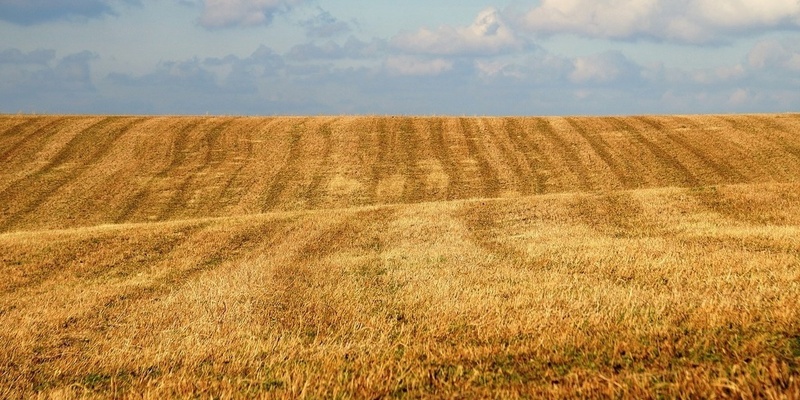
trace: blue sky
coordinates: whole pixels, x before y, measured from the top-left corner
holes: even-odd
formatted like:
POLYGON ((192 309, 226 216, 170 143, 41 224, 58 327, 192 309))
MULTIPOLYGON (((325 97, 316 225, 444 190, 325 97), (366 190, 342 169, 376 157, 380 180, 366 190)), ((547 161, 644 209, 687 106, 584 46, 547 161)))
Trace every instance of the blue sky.
POLYGON ((385 2, 351 0, 0 0, 0 113, 229 114, 244 115, 323 114, 579 115, 592 114, 775 112, 800 111, 800 0, 557 0, 523 1, 461 0, 385 2))

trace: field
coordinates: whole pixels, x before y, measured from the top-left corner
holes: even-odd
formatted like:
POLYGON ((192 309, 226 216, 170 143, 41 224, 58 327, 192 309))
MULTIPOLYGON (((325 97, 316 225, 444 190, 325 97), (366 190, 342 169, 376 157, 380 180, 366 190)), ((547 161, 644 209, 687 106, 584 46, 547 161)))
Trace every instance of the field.
POLYGON ((409 117, 261 117, 0 116, 0 394, 0 398, 57 397, 400 397, 668 397, 800 398, 800 114, 766 115, 505 118, 409 117))

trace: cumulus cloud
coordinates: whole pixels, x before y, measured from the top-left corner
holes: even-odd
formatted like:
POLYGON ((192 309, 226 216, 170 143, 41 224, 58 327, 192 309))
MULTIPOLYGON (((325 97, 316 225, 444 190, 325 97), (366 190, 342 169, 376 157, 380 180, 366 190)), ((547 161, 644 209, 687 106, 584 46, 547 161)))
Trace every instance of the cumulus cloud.
POLYGON ((635 82, 641 78, 641 67, 618 52, 607 52, 583 57, 578 57, 573 60, 573 68, 569 75, 570 82, 581 84, 593 83, 596 84, 605 84, 618 81, 635 82))
POLYGON ((541 4, 525 13, 518 22, 528 31, 539 34, 572 34, 595 38, 630 40, 645 38, 683 43, 702 44, 722 41, 728 36, 743 32, 762 31, 787 28, 800 29, 800 0, 738 0, 730 1, 708 0, 542 0, 541 4))
POLYGON ((319 13, 314 17, 300 22, 300 25, 305 28, 307 36, 314 38, 325 38, 332 37, 350 32, 351 30, 350 24, 335 17, 329 12, 322 9, 318 8, 319 13))
POLYGON ((521 79, 525 77, 525 75, 523 71, 512 63, 507 61, 499 60, 474 60, 474 67, 480 76, 484 78, 509 77, 521 79))
POLYGON ((61 0, 0 0, 0 19, 20 25, 31 25, 50 21, 77 18, 93 18, 116 14, 115 9, 118 4, 140 4, 140 0, 71 0, 67 1, 61 0))
POLYGON ((748 90, 742 88, 738 88, 732 92, 728 99, 728 104, 735 106, 741 106, 745 104, 751 100, 751 96, 748 90))
POLYGON ((55 70, 57 78, 69 82, 80 82, 81 86, 88 88, 92 88, 90 62, 98 58, 97 54, 90 51, 84 51, 65 56, 58 64, 55 70))
POLYGON ((428 76, 438 75, 453 69, 454 62, 440 58, 431 59, 431 60, 405 56, 392 56, 387 58, 384 65, 385 69, 392 75, 428 76))
POLYGON ((329 41, 323 44, 307 43, 294 46, 287 53, 286 57, 294 61, 307 61, 317 59, 360 59, 377 57, 386 47, 385 41, 376 39, 369 42, 362 41, 351 35, 343 45, 341 45, 333 41, 329 41))
POLYGON ((444 25, 435 30, 423 28, 415 32, 399 34, 391 40, 391 44, 398 49, 411 53, 434 55, 471 55, 480 54, 484 55, 497 54, 524 47, 526 42, 515 34, 496 9, 492 8, 487 8, 480 13, 471 25, 464 27, 455 27, 444 25))
POLYGON ((698 84, 707 85, 723 84, 736 81, 745 78, 747 71, 741 64, 730 66, 725 66, 707 69, 692 71, 688 74, 688 80, 698 84))
POLYGON ((211 29, 218 28, 224 28, 240 26, 252 26, 270 24, 275 14, 286 11, 304 2, 304 0, 204 0, 203 5, 203 12, 200 18, 199 22, 203 27, 211 29))
POLYGON ((153 88, 172 92, 205 96, 214 96, 218 94, 250 94, 257 93, 260 81, 276 77, 285 71, 285 64, 282 56, 276 53, 269 47, 261 45, 250 56, 242 58, 232 55, 220 58, 207 58, 203 59, 195 58, 184 60, 162 62, 152 71, 139 77, 125 74, 112 74, 107 78, 115 84, 135 88, 153 88))
POLYGON ((155 70, 145 75, 137 77, 116 73, 109 75, 109 79, 116 83, 124 85, 143 87, 151 86, 162 88, 192 88, 202 92, 209 92, 221 89, 215 83, 215 78, 211 71, 205 68, 200 60, 196 59, 179 61, 168 61, 160 63, 155 70))
MULTIPOLYGON (((495 58, 478 57, 472 58, 398 54, 384 51, 378 56, 356 62, 330 63, 312 59, 304 63, 262 45, 249 56, 181 60, 163 63, 150 73, 135 77, 118 76, 101 86, 114 88, 116 99, 137 100, 151 105, 148 112, 169 113, 270 113, 313 114, 365 113, 460 114, 609 114, 725 112, 738 111, 746 112, 796 110, 800 100, 800 83, 791 84, 791 71, 759 71, 749 65, 743 54, 743 62, 725 67, 691 70, 639 64, 617 51, 577 57, 564 57, 541 50, 523 55, 506 55, 495 58)), ((793 42, 785 41, 780 48, 791 52, 793 42)))
POLYGON ((751 49, 747 56, 747 62, 750 67, 754 69, 781 69, 791 71, 800 72, 800 44, 794 41, 792 42, 771 39, 759 42, 751 49))
POLYGON ((61 58, 55 57, 55 51, 44 50, 28 53, 7 50, 2 52, 3 60, 0 64, 0 111, 10 112, 83 113, 97 112, 95 107, 99 92, 93 81, 91 64, 97 58, 96 54, 86 51, 67 55, 61 58), (12 55, 11 60, 6 56, 12 55))
POLYGON ((54 50, 38 50, 26 53, 16 49, 10 49, 0 52, 0 98, 10 99, 19 96, 26 98, 49 95, 58 92, 83 92, 95 90, 91 75, 91 62, 97 58, 97 54, 87 51, 67 55, 60 59, 56 59, 54 50))
POLYGON ((40 49, 26 53, 18 49, 8 49, 0 52, 0 64, 45 64, 51 61, 55 58, 55 51, 51 49, 40 49))
POLYGON ((261 81, 281 76, 285 70, 286 65, 283 57, 267 46, 262 45, 249 56, 242 58, 232 55, 222 58, 207 58, 202 63, 202 67, 212 74, 218 88, 210 87, 211 91, 245 94, 254 94, 258 92, 261 81))
POLYGON ((0 111, 30 110, 56 112, 171 113, 274 114, 407 113, 428 114, 611 114, 796 111, 800 105, 800 42, 797 37, 763 40, 741 54, 740 61, 710 68, 665 67, 661 64, 642 64, 618 51, 571 57, 540 50, 487 56, 408 54, 377 38, 366 42, 351 36, 347 41, 311 42, 280 53, 263 45, 246 57, 232 54, 217 58, 192 57, 159 63, 141 75, 117 71, 104 78, 90 73, 96 54, 85 52, 62 56, 51 50, 0 49, 0 111))

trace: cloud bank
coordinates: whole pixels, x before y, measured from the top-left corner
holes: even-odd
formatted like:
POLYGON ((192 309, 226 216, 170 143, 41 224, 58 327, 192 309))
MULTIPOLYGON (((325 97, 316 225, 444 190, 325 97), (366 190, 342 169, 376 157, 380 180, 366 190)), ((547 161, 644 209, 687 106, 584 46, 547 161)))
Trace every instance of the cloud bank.
POLYGON ((755 45, 748 54, 747 59, 748 65, 752 68, 761 70, 766 69, 781 70, 789 72, 800 72, 800 43, 793 41, 782 41, 772 39, 762 41, 755 45))
POLYGON ((391 44, 399 49, 410 53, 434 55, 473 55, 477 54, 492 55, 521 49, 525 47, 525 40, 517 36, 505 21, 497 9, 493 8, 488 8, 480 12, 471 25, 464 27, 455 27, 444 25, 435 30, 422 28, 415 32, 399 34, 391 40, 391 44))
MULTIPOLYGON (((597 114, 795 111, 800 107, 800 33, 792 32, 798 25, 798 1, 776 0, 757 5, 754 1, 664 0, 543 0, 540 5, 520 14, 487 7, 470 20, 364 39, 362 22, 344 22, 309 0, 143 0, 146 6, 156 1, 177 1, 196 13, 185 18, 188 33, 199 33, 190 23, 195 15, 203 34, 246 39, 265 32, 264 42, 253 41, 234 49, 219 45, 214 56, 186 51, 182 57, 169 55, 128 70, 123 61, 143 55, 139 52, 98 54, 90 48, 71 45, 70 51, 26 45, 0 47, 0 112, 32 111, 43 112, 182 114, 329 114, 356 113, 403 114, 597 114), (725 61, 698 63, 713 67, 693 68, 674 60, 652 61, 653 50, 661 48, 681 58, 681 49, 691 49, 696 54, 726 54, 725 61), (580 49, 560 49, 547 43, 550 35, 576 35, 597 40, 578 41, 580 49), (648 63, 636 58, 635 44, 626 44, 627 51, 614 50, 616 40, 674 42, 677 46, 646 42, 648 63), (694 47, 738 40, 739 36, 751 39, 740 46, 694 47), (270 42, 288 26, 295 36, 270 42), (288 24, 270 24, 281 13, 288 24), (239 27, 262 27, 221 32, 214 30, 239 27), (590 47, 600 43, 603 48, 593 52, 590 47), (738 61, 730 49, 739 52, 738 61)), ((19 1, 0 0, 0 7, 29 7, 31 17, 14 17, 13 33, 38 28, 21 24, 64 18, 79 22, 114 13, 134 0, 79 0, 69 3, 46 0, 19 1), (44 17, 45 5, 55 5, 55 17, 44 17)), ((53 24, 54 31, 64 24, 53 24)))
POLYGON ((305 28, 308 37, 317 38, 327 38, 348 33, 352 31, 350 24, 335 17, 329 12, 318 7, 318 14, 312 18, 300 22, 300 25, 305 28))
MULTIPOLYGON (((346 43, 331 42, 330 51, 317 57, 298 58, 292 50, 281 53, 262 45, 246 57, 234 56, 180 59, 162 62, 144 75, 116 72, 94 79, 90 70, 98 55, 84 51, 58 58, 53 50, 22 51, 18 49, 0 50, 0 110, 34 109, 39 112, 78 112, 214 114, 327 114, 360 113, 397 114, 459 114, 530 115, 736 112, 795 111, 800 103, 800 48, 796 41, 767 39, 754 44, 738 63, 712 68, 672 68, 657 64, 642 64, 615 50, 574 57, 564 56, 540 50, 521 56, 506 56, 494 59, 477 56, 446 56, 406 54, 387 46, 362 59, 336 58, 347 54, 346 43)), ((352 48, 362 48, 369 43, 352 40, 352 48)))
POLYGON ((59 20, 79 18, 95 18, 107 15, 116 15, 116 9, 121 4, 133 5, 140 4, 140 0, 12 0, 0 0, 0 20, 22 25, 30 25, 59 20))
POLYGON ((208 29, 238 27, 245 27, 262 25, 266 25, 272 22, 274 15, 281 12, 285 12, 294 7, 303 3, 305 0, 203 0, 203 10, 199 20, 200 25, 208 29))
POLYGON ((696 44, 715 43, 745 32, 754 32, 778 29, 800 29, 800 0, 734 0, 730 1, 710 0, 543 0, 540 5, 530 10, 519 20, 520 26, 528 32, 540 35, 571 34, 593 38, 626 40, 647 39, 696 44))

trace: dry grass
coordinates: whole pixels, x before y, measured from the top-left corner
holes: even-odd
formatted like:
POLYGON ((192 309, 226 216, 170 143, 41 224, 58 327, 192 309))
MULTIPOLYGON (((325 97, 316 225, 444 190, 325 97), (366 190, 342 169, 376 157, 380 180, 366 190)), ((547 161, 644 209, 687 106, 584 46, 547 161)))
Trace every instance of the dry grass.
POLYGON ((0 327, 0 397, 378 397, 686 397, 799 398, 800 394, 800 140, 800 115, 596 118, 242 118, 0 117, 0 327))

